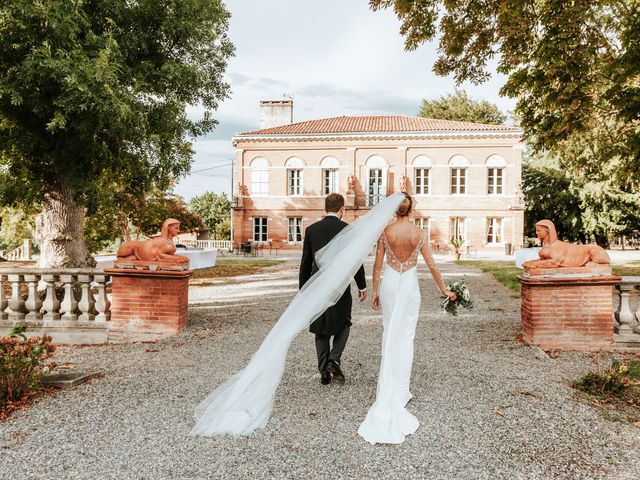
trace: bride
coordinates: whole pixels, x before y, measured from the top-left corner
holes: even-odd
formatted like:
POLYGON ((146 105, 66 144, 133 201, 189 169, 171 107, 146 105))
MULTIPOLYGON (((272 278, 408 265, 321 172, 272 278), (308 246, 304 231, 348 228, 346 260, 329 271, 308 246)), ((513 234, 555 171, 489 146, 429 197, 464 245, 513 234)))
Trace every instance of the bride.
MULTIPOLYGON (((397 193, 381 201, 371 212, 345 228, 328 244, 316 253, 315 260, 319 269, 305 284, 288 306, 244 369, 219 386, 199 404, 195 411, 196 423, 189 435, 208 436, 227 434, 247 435, 266 425, 271 413, 274 396, 284 370, 287 352, 294 338, 340 298, 361 265, 405 198, 403 194, 397 193)), ((417 287, 411 287, 408 291, 398 292, 398 299, 418 296, 417 287)), ((382 305, 393 303, 392 297, 387 296, 385 288, 382 297, 382 305)), ((402 255, 403 250, 396 246, 396 237, 390 233, 396 253, 402 255)), ((400 273, 401 278, 411 278, 400 273)))
POLYGON ((456 298, 455 293, 447 289, 432 257, 424 230, 412 225, 409 218, 412 207, 412 198, 406 193, 396 213, 396 221, 385 229, 378 241, 373 276, 372 306, 376 311, 382 307, 384 332, 382 342, 382 358, 375 401, 357 432, 370 443, 402 443, 406 435, 414 433, 420 422, 404 407, 412 397, 409 387, 413 356, 413 344, 421 300, 416 265, 421 253, 440 291, 452 300, 456 298), (380 278, 385 253, 387 263, 381 283, 380 278))

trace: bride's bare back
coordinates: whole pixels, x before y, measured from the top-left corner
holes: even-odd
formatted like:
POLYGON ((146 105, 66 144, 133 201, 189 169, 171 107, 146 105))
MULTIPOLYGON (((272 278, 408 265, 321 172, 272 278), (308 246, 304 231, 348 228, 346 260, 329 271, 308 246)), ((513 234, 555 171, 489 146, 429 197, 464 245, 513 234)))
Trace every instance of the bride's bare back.
POLYGON ((408 222, 397 222, 385 228, 384 236, 390 249, 398 260, 403 263, 407 261, 417 248, 423 236, 423 230, 417 227, 412 225, 408 222))
POLYGON ((422 229, 413 225, 407 217, 398 217, 396 222, 387 227, 377 244, 376 258, 374 264, 373 276, 374 290, 372 298, 372 307, 377 310, 379 306, 379 299, 378 295, 383 259, 386 253, 388 265, 393 269, 402 273, 416 266, 419 252, 421 253, 440 291, 455 300, 455 294, 447 289, 431 253, 426 237, 422 229))

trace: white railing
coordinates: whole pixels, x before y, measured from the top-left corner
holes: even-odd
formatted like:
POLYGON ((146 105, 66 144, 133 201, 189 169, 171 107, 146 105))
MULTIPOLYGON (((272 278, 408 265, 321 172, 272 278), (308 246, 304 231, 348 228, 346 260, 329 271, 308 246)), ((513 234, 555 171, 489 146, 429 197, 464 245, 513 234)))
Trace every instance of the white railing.
POLYGON ((8 261, 32 260, 32 243, 30 239, 25 239, 22 245, 10 251, 0 251, 0 257, 1 257, 8 261))
POLYGON ((56 269, 21 269, 0 269, 0 321, 9 324, 22 321, 39 325, 72 327, 76 324, 106 325, 110 318, 110 305, 105 288, 111 277, 100 270, 56 269), (40 283, 44 284, 44 296, 37 290, 40 283), (62 299, 56 292, 62 289, 62 299))
POLYGON ((184 241, 176 242, 187 246, 185 247, 199 248, 218 249, 230 251, 233 249, 233 242, 226 240, 182 240, 184 241))
POLYGON ((615 323, 614 332, 619 335, 620 341, 629 342, 638 342, 640 346, 640 310, 637 299, 633 296, 634 290, 640 289, 640 276, 627 276, 622 278, 620 284, 616 286, 616 291, 618 298, 618 302, 617 309, 615 313, 615 323))

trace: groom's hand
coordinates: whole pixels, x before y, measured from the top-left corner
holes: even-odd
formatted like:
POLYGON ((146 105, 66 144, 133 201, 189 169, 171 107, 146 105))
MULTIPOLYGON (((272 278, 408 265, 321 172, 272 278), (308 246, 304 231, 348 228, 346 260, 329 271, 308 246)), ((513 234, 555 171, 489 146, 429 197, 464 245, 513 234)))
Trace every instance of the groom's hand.
POLYGON ((358 295, 360 303, 364 302, 366 300, 367 296, 367 291, 366 289, 364 290, 359 290, 358 295))

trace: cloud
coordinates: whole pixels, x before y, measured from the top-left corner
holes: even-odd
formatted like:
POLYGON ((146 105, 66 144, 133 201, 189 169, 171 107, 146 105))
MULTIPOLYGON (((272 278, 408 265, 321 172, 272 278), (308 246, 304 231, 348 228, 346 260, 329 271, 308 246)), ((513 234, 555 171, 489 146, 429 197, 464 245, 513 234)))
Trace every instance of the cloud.
POLYGON ((260 89, 271 88, 275 87, 280 88, 290 88, 289 83, 281 80, 269 77, 257 77, 245 75, 237 72, 231 72, 227 74, 232 86, 245 86, 260 89))
POLYGON ((374 90, 342 88, 330 83, 318 83, 316 84, 306 85, 295 90, 297 96, 309 97, 314 102, 319 102, 323 99, 330 98, 342 105, 344 109, 371 115, 376 114, 415 115, 420 105, 421 99, 399 96, 387 91, 374 90))
POLYGON ((225 139, 230 143, 232 137, 239 133, 254 130, 258 128, 259 118, 251 119, 247 119, 239 117, 230 117, 221 115, 217 118, 219 123, 213 131, 200 138, 208 140, 218 140, 225 139))

